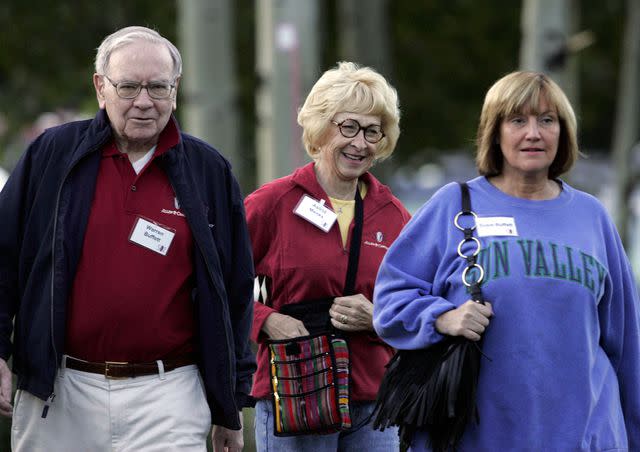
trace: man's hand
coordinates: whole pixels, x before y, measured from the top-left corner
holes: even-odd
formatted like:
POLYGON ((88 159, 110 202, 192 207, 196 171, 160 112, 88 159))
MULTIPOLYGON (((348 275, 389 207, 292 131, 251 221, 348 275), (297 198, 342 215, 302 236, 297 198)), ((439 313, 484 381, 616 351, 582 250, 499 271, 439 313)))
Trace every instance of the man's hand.
POLYGON ((289 316, 275 312, 272 312, 266 319, 263 325, 262 330, 268 335, 270 339, 287 339, 309 335, 309 333, 301 321, 289 316))
POLYGON ((8 417, 11 417, 13 409, 11 402, 12 396, 12 373, 7 364, 4 360, 0 358, 0 415, 8 417))
POLYGON ((243 435, 243 416, 241 411, 239 414, 241 426, 241 430, 232 430, 221 426, 215 425, 213 426, 212 435, 213 452, 242 452, 244 444, 243 435))

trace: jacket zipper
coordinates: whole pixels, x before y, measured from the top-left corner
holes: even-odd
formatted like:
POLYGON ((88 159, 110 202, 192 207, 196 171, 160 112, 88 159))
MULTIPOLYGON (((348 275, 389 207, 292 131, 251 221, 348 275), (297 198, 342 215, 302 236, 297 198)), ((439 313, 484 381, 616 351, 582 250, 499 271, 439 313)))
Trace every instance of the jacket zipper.
POLYGON ((52 392, 45 402, 43 410, 41 417, 44 418, 46 418, 48 413, 49 408, 55 397, 55 393, 52 392))
MULTIPOLYGON (((62 180, 56 197, 56 201, 53 218, 54 222, 52 230, 51 259, 52 264, 51 269, 50 305, 50 337, 54 354, 54 358, 56 363, 56 369, 58 364, 58 358, 57 348, 55 342, 54 328, 55 324, 54 319, 54 306, 55 258, 56 236, 58 219, 59 205, 62 190, 67 179, 72 170, 76 167, 81 160, 88 155, 95 151, 100 147, 96 147, 91 149, 79 158, 69 167, 62 180)), ((51 392, 45 403, 41 417, 46 419, 49 408, 56 396, 55 392, 51 392)))

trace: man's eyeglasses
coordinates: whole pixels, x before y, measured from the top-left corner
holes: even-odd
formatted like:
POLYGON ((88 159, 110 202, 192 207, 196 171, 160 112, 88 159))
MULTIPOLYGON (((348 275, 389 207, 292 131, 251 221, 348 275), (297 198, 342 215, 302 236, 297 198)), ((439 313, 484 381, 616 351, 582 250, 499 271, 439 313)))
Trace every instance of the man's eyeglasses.
POLYGON ((132 99, 137 97, 144 87, 147 91, 149 96, 154 99, 168 99, 176 85, 166 82, 152 82, 145 84, 132 81, 125 81, 114 83, 108 76, 103 75, 116 90, 117 95, 121 98, 126 99, 132 99))
POLYGON ((339 123, 332 120, 331 122, 339 128, 341 134, 346 138, 354 138, 362 129, 364 132, 364 138, 368 143, 374 144, 380 141, 385 135, 382 130, 380 125, 370 125, 366 127, 361 126, 358 121, 351 119, 347 119, 339 123))

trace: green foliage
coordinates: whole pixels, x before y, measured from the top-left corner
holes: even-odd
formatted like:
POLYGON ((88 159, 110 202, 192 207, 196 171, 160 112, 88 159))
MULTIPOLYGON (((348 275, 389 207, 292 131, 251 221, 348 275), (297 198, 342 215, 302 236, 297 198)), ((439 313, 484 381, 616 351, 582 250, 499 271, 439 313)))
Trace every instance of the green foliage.
POLYGON ((510 1, 492 2, 480 2, 469 0, 426 0, 420 1, 403 0, 392 3, 391 14, 393 57, 396 71, 391 77, 398 91, 403 113, 402 132, 397 151, 397 158, 404 161, 417 151, 424 151, 431 157, 430 149, 468 148, 473 141, 479 113, 486 90, 500 75, 516 69, 518 65, 520 10, 519 2, 510 1))
MULTIPOLYGON (((437 149, 471 148, 484 93, 493 82, 502 75, 517 68, 520 43, 521 2, 510 0, 479 2, 471 0, 395 0, 388 3, 393 74, 386 74, 398 90, 402 109, 402 132, 395 158, 401 162, 418 153, 433 157, 437 149)), ((175 42, 177 2, 173 0, 88 2, 34 0, 30 2, 10 0, 0 4, 0 111, 6 117, 14 133, 43 112, 64 109, 84 110, 92 114, 96 105, 90 80, 95 49, 107 34, 125 25, 142 24, 156 29, 175 42)), ((579 67, 581 80, 579 110, 581 145, 588 149, 607 149, 610 143, 615 107, 621 38, 624 16, 622 0, 603 2, 596 0, 581 0, 581 29, 591 29, 598 41, 580 54, 579 67)), ((258 84, 255 69, 255 3, 248 0, 234 1, 238 79, 238 99, 243 125, 255 124, 255 91, 258 84)), ((340 0, 320 0, 322 68, 333 66, 338 59, 336 17, 341 13, 340 0)), ((253 159, 254 140, 253 127, 244 126, 241 145, 253 159)), ((0 138, 0 153, 7 141, 0 138)))
POLYGON ((87 108, 92 113, 96 107, 91 80, 95 50, 105 36, 119 28, 129 25, 143 25, 157 29, 173 41, 176 35, 175 24, 176 3, 171 0, 139 0, 135 2, 116 0, 108 2, 90 2, 33 0, 29 1, 10 0, 0 3, 0 108, 0 113, 5 115, 11 129, 15 131, 25 124, 31 122, 42 112, 68 108, 72 109, 87 108))
MULTIPOLYGON (((486 90, 501 76, 518 68, 521 34, 521 2, 506 0, 479 2, 471 0, 423 1, 400 0, 389 3, 395 73, 390 76, 398 90, 403 110, 402 133, 396 153, 396 161, 407 161, 419 155, 419 159, 432 158, 443 149, 472 149, 479 115, 486 90)), ((589 29, 596 35, 596 42, 577 56, 580 85, 577 113, 579 118, 580 143, 584 149, 609 150, 615 111, 621 40, 624 23, 623 1, 619 0, 604 3, 592 0, 579 1, 582 16, 578 30, 589 29)))
POLYGON ((587 150, 598 149, 608 151, 611 145, 618 89, 618 75, 620 67, 621 47, 625 23, 624 1, 618 0, 605 2, 583 1, 582 12, 582 29, 589 29, 593 31, 596 37, 596 42, 590 47, 584 50, 580 57, 579 64, 580 84, 580 108, 578 114, 581 147, 587 150))

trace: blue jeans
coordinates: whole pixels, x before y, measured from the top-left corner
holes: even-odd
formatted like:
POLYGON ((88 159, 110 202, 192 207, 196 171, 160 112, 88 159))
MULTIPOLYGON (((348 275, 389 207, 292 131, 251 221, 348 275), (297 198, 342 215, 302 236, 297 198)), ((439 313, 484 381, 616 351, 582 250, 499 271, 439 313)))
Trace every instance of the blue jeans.
POLYGON ((255 436, 257 452, 391 452, 399 450, 399 444, 397 428, 387 428, 383 432, 372 429, 371 422, 367 422, 375 406, 374 402, 353 403, 351 409, 352 427, 347 430, 331 434, 321 435, 308 435, 284 437, 278 437, 274 435, 273 407, 271 400, 258 400, 255 407, 255 436))

